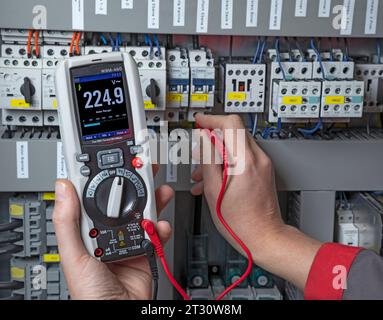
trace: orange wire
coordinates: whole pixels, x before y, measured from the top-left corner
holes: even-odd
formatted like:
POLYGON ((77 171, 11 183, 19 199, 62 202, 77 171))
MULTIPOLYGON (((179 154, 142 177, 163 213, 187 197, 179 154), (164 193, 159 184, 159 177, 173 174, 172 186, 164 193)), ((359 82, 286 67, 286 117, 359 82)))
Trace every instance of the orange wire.
POLYGON ((73 50, 74 44, 76 37, 77 33, 75 32, 73 32, 73 33, 69 49, 69 55, 72 56, 73 54, 73 50))
POLYGON ((33 30, 29 30, 28 34, 27 49, 27 57, 30 58, 31 56, 31 43, 33 35, 33 30))
POLYGON ((35 55, 38 59, 39 57, 39 31, 35 31, 34 35, 35 35, 34 43, 35 51, 35 55))
POLYGON ((76 54, 79 55, 80 55, 79 43, 81 38, 82 32, 78 32, 76 39, 76 54))

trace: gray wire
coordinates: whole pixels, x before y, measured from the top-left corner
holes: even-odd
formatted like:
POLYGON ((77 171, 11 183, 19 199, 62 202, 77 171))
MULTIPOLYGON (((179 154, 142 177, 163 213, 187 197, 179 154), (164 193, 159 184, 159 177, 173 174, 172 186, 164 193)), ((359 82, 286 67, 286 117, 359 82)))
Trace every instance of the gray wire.
POLYGON ((7 254, 12 254, 17 253, 23 251, 23 247, 21 246, 16 245, 12 244, 8 244, 8 245, 0 247, 0 255, 7 254))
POLYGON ((22 221, 20 220, 16 220, 14 221, 2 224, 0 224, 0 232, 9 231, 10 231, 22 226, 22 221))

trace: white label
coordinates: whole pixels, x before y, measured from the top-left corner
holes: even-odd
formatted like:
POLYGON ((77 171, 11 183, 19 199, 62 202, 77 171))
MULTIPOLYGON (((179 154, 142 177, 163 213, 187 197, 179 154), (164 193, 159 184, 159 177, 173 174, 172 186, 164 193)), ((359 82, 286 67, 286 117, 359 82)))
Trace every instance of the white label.
POLYGON ((77 30, 83 30, 84 28, 84 0, 72 0, 72 29, 77 30))
POLYGON ((107 15, 107 0, 95 0, 95 15, 107 15))
POLYGON ((319 5, 318 17, 323 18, 328 18, 330 17, 331 7, 331 0, 320 0, 319 5))
POLYGON ((354 16, 355 2, 355 0, 344 0, 343 8, 342 13, 341 34, 344 35, 351 35, 352 33, 354 16))
POLYGON ((296 0, 295 11, 295 16, 298 17, 306 17, 307 15, 307 0, 296 0))
POLYGON ((67 177, 67 170, 63 153, 63 147, 62 142, 57 142, 57 153, 56 151, 57 159, 57 165, 56 167, 57 179, 66 179, 67 177))
POLYGON ((134 3, 134 1, 132 0, 121 0, 121 9, 133 9, 134 3))
POLYGON ((198 0, 197 11, 197 13, 196 32, 201 33, 207 33, 208 29, 209 9, 209 0, 198 0))
POLYGON ((372 35, 376 34, 377 24, 378 12, 379 4, 379 0, 368 0, 367 3, 366 17, 365 30, 365 34, 372 35))
POLYGON ((259 1, 257 0, 247 0, 246 20, 246 27, 257 27, 258 19, 258 5, 259 1))
POLYGON ((170 152, 171 151, 173 146, 177 144, 177 142, 169 142, 169 154, 168 161, 166 169, 166 181, 169 183, 173 183, 177 182, 177 165, 172 163, 171 159, 170 152))
POLYGON ((280 30, 281 28, 282 11, 283 5, 283 0, 271 0, 270 18, 269 29, 272 30, 280 30))
POLYGON ((24 141, 20 142, 19 140, 17 143, 16 141, 16 153, 17 173, 17 178, 20 179, 29 179, 29 170, 28 149, 28 142, 24 141))
POLYGON ((148 29, 159 29, 159 12, 160 0, 148 0, 148 29))
POLYGON ((185 0, 174 0, 173 5, 173 26, 184 26, 185 24, 185 0))
POLYGON ((233 17, 233 0, 221 0, 221 29, 232 29, 233 17))

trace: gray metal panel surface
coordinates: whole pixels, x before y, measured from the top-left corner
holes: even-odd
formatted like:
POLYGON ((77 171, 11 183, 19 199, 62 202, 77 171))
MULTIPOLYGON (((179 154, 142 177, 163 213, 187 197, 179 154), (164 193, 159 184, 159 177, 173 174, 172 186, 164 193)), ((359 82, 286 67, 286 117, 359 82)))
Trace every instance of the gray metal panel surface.
MULTIPOLYGON (((333 27, 333 21, 339 12, 333 12, 333 8, 343 4, 343 0, 332 0, 331 13, 329 18, 318 18, 319 0, 312 0, 308 2, 307 17, 295 17, 295 0, 284 0, 282 13, 281 30, 274 31, 269 29, 271 0, 259 0, 257 27, 246 27, 246 18, 247 0, 234 0, 233 29, 221 29, 221 1, 215 0, 209 0, 209 18, 207 34, 226 35, 302 36, 329 37, 340 36, 340 30, 333 27)), ((197 0, 185 0, 186 9, 185 18, 185 26, 177 27, 173 26, 173 0, 160 0, 159 29, 148 29, 147 23, 148 1, 144 0, 134 1, 134 9, 121 10, 121 1, 108 1, 107 15, 95 15, 95 0, 84 0, 85 13, 84 17, 85 31, 141 33, 196 34, 197 0)), ((58 30, 72 30, 72 1, 46 0, 1 0, 0 27, 5 28, 32 28, 33 8, 37 5, 44 5, 47 10, 47 29, 58 30)), ((355 10, 352 37, 365 37, 365 23, 367 0, 356 0, 355 5, 355 10)), ((383 3, 380 1, 378 22, 376 35, 367 35, 367 37, 383 37, 383 3)))
MULTIPOLYGON (((278 189, 282 191, 299 191, 303 190, 310 191, 378 191, 383 190, 383 172, 382 168, 383 150, 383 139, 376 139, 360 140, 354 139, 345 141, 336 140, 332 141, 278 140, 260 140, 259 144, 271 158, 275 166, 278 189)), ((0 139, 0 192, 18 191, 31 192, 36 192, 53 190, 57 172, 57 162, 56 158, 57 146, 57 140, 29 140, 29 179, 17 179, 16 160, 16 140, 0 139)), ((190 165, 179 165, 178 170, 178 179, 176 183, 169 183, 177 191, 186 191, 190 189, 190 165)), ((166 166, 162 165, 159 173, 155 183, 160 184, 166 182, 166 166)))

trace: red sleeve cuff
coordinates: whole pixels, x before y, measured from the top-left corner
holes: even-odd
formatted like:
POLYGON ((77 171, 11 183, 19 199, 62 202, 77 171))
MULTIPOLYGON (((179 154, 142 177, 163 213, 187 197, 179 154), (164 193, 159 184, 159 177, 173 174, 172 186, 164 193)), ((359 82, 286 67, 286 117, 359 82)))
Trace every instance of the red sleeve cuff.
POLYGON ((304 294, 305 299, 310 300, 341 300, 343 296, 343 292, 347 283, 347 276, 355 258, 364 248, 360 248, 350 247, 338 244, 330 243, 323 245, 318 252, 311 267, 304 294))

